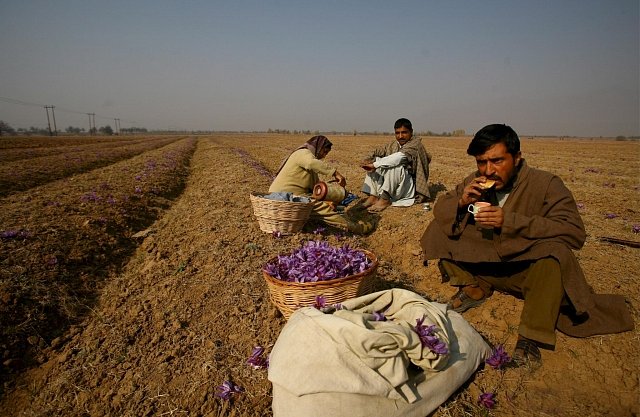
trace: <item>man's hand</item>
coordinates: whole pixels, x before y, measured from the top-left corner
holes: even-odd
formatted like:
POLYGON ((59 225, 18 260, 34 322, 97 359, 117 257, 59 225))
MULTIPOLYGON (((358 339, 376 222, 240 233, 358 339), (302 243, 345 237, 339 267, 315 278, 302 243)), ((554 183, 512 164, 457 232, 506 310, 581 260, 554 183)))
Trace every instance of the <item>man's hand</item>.
POLYGON ((336 171, 335 170, 334 177, 340 186, 345 187, 346 185, 346 178, 342 175, 336 171))
POLYGON ((504 212, 502 208, 498 206, 491 206, 487 207, 480 207, 477 214, 474 214, 475 223, 480 226, 488 228, 501 228, 504 222, 504 212))
POLYGON ((463 193, 458 203, 458 208, 464 208, 470 204, 476 203, 480 197, 482 193, 482 189, 479 184, 487 180, 484 176, 476 178, 464 188, 463 193))
POLYGON ((376 168, 372 162, 368 163, 362 163, 361 166, 364 170, 371 172, 371 171, 375 171, 376 168))

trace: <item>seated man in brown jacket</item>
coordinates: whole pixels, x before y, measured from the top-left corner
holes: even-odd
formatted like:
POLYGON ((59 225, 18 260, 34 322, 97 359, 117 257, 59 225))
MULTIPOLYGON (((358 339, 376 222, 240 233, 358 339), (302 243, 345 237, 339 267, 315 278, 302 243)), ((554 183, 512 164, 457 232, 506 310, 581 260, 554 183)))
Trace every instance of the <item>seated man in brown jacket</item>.
POLYGON ((477 131, 466 152, 476 159, 477 169, 453 190, 439 198, 434 208, 434 218, 420 239, 425 261, 438 258, 443 280, 461 288, 448 304, 454 311, 463 312, 484 302, 495 289, 525 299, 518 331, 519 335, 513 358, 518 365, 528 361, 541 362, 539 347, 552 348, 556 343, 555 328, 575 338, 626 331, 633 328, 633 320, 621 295, 594 295, 572 250, 581 249, 586 237, 584 226, 573 197, 560 178, 550 173, 529 167, 521 155, 519 138, 512 127, 494 124, 477 131))

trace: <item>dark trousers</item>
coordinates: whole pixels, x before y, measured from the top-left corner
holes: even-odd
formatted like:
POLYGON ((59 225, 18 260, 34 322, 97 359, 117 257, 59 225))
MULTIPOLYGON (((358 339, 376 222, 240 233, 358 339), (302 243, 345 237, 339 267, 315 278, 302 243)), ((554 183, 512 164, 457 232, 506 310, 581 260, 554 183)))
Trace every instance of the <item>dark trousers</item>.
POLYGON ((440 261, 440 267, 444 280, 455 286, 478 285, 488 298, 496 290, 513 295, 524 300, 524 305, 520 319, 518 332, 522 336, 544 344, 554 346, 556 341, 555 329, 560 307, 565 295, 563 287, 560 266, 557 260, 553 258, 545 258, 535 261, 500 263, 463 263, 444 259, 440 261))

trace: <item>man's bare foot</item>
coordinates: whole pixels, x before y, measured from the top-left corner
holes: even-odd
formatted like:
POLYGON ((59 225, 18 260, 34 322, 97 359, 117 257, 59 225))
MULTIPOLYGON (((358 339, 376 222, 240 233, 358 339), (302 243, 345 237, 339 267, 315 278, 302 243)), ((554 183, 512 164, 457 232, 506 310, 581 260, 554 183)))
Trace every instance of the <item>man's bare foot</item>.
POLYGON ((370 213, 379 213, 381 212, 391 205, 391 201, 385 199, 379 198, 376 203, 369 207, 367 211, 370 213))
POLYGON ((363 208, 367 208, 371 207, 375 204, 380 200, 377 196, 371 195, 369 195, 362 205, 363 208))

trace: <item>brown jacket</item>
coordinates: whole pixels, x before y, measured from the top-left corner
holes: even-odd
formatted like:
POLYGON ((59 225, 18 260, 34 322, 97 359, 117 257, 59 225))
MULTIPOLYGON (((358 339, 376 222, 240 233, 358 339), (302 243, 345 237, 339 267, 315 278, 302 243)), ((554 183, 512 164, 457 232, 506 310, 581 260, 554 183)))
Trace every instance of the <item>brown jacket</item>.
POLYGON ((568 299, 576 311, 571 316, 561 313, 558 319, 557 328, 568 335, 582 337, 626 331, 634 328, 633 320, 625 304, 625 299, 619 295, 594 294, 572 250, 581 248, 587 236, 573 197, 560 178, 548 172, 530 168, 523 159, 515 183, 504 206, 504 220, 503 227, 488 234, 474 224, 470 214, 458 209, 457 205, 464 188, 477 174, 470 175, 453 190, 439 198, 434 208, 434 218, 420 239, 425 259, 448 259, 465 262, 507 262, 533 260, 549 257, 557 259, 561 266, 563 285, 568 299))

